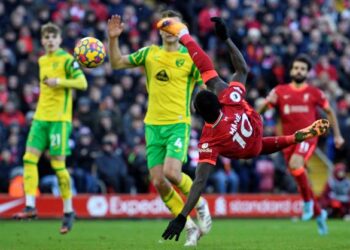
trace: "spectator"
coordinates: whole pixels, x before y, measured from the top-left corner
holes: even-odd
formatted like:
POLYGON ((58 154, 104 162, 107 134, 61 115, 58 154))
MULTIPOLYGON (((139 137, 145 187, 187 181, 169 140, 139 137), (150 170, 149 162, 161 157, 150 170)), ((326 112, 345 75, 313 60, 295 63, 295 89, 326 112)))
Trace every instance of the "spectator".
POLYGON ((334 217, 343 217, 350 214, 350 179, 346 175, 346 167, 344 163, 337 163, 334 168, 332 176, 328 180, 325 187, 323 192, 320 198, 321 205, 328 210, 329 216, 334 217))
POLYGON ((73 171, 72 175, 75 181, 75 185, 78 193, 98 193, 98 183, 96 169, 94 163, 94 161, 97 155, 97 146, 94 142, 93 137, 91 131, 88 127, 81 127, 79 131, 77 144, 73 152, 74 164, 73 171))
POLYGON ((96 158, 95 163, 97 169, 98 177, 104 182, 108 189, 118 193, 131 193, 133 188, 134 182, 133 178, 129 176, 128 172, 128 168, 120 152, 115 150, 118 141, 112 138, 118 138, 112 134, 104 136, 102 142, 102 150, 96 158))
POLYGON ((215 193, 225 194, 226 193, 238 193, 239 189, 239 178, 235 171, 234 170, 231 165, 231 160, 227 158, 221 156, 219 161, 218 161, 214 171, 209 178, 209 182, 213 183, 215 193))

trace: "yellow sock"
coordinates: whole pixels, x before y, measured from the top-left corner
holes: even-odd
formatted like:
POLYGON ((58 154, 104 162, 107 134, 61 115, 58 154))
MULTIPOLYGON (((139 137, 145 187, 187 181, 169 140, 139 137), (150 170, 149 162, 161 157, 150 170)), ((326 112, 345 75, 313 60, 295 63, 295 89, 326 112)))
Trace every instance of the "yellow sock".
POLYGON ((72 197, 71 188, 71 184, 69 172, 67 170, 65 165, 65 161, 63 161, 51 160, 51 165, 55 172, 58 179, 61 196, 64 199, 69 199, 72 197))
POLYGON ((23 158, 24 166, 24 175, 23 173, 24 179, 24 186, 25 194, 35 196, 37 191, 38 183, 38 169, 37 165, 39 158, 38 156, 32 153, 28 152, 26 152, 23 158))
MULTIPOLYGON (((182 177, 181 181, 178 186, 177 186, 186 197, 188 196, 193 182, 192 179, 187 175, 188 174, 182 173, 182 177)), ((202 200, 201 196, 200 199, 198 201, 197 205, 200 204, 201 204, 202 200)))
POLYGON ((173 215, 176 216, 180 213, 183 208, 184 204, 183 200, 182 199, 175 189, 171 187, 171 191, 164 197, 162 197, 162 199, 165 204, 173 215))

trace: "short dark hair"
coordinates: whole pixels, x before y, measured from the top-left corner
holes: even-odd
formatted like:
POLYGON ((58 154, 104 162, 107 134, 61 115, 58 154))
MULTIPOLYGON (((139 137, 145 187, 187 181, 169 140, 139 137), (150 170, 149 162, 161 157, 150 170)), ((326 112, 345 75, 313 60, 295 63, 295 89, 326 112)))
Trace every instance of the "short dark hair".
POLYGON ((302 62, 306 64, 307 64, 308 70, 309 71, 311 70, 312 66, 312 62, 309 56, 305 54, 301 54, 297 56, 293 61, 291 67, 294 63, 295 62, 302 62))
POLYGON ((183 18, 183 17, 180 12, 173 10, 165 10, 161 12, 161 17, 163 18, 172 17, 176 17, 180 18, 181 21, 183 18))
POLYGON ((59 26, 51 22, 49 22, 47 23, 43 25, 42 25, 41 30, 41 34, 42 38, 46 33, 52 33, 57 35, 61 35, 61 29, 58 27, 59 26))
POLYGON ((221 106, 221 105, 218 98, 213 92, 205 90, 201 90, 196 96, 194 100, 194 106, 195 108, 197 113, 201 115, 204 120, 208 123, 214 123, 218 118, 220 114, 221 106))

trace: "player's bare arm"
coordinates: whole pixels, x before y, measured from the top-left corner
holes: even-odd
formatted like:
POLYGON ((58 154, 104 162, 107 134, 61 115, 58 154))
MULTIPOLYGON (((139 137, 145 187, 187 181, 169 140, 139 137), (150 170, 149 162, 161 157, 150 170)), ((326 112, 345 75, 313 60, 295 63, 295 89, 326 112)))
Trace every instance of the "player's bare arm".
POLYGON ((120 69, 134 67, 130 62, 128 58, 128 55, 122 55, 119 46, 119 37, 121 34, 124 28, 124 24, 121 19, 122 18, 118 15, 112 15, 112 17, 108 20, 107 25, 107 29, 109 45, 109 52, 110 62, 112 66, 113 69, 120 69))
POLYGON ((185 226, 186 222, 186 218, 190 213, 197 203, 201 194, 206 186, 206 183, 213 168, 213 165, 206 163, 200 163, 197 167, 196 172, 196 176, 191 188, 189 195, 183 209, 179 215, 173 220, 169 224, 167 228, 161 236, 165 239, 169 239, 171 240, 174 236, 177 242, 182 231, 185 226))
POLYGON ((213 165, 206 163, 201 163, 197 166, 196 171, 196 176, 195 178, 188 197, 183 209, 181 213, 182 215, 186 216, 190 213, 197 203, 200 196, 204 189, 205 189, 206 183, 213 168, 213 165))
POLYGON ((333 128, 334 135, 334 139, 335 147, 339 149, 344 143, 345 142, 343 136, 342 136, 339 128, 338 121, 336 115, 334 111, 331 107, 327 107, 329 108, 325 108, 324 110, 327 114, 328 119, 330 122, 333 128))
POLYGON ((228 47, 231 60, 232 64, 234 68, 235 72, 233 75, 232 81, 236 81, 245 84, 246 82, 247 77, 248 73, 248 67, 245 60, 243 56, 239 50, 233 42, 229 36, 229 33, 226 25, 223 19, 219 17, 213 17, 212 16, 211 21, 215 23, 215 32, 216 34, 221 40, 225 42, 228 47))
POLYGON ((260 114, 263 114, 267 110, 269 109, 271 104, 275 104, 277 101, 278 97, 274 89, 268 94, 268 95, 265 100, 263 104, 257 108, 257 112, 260 114))

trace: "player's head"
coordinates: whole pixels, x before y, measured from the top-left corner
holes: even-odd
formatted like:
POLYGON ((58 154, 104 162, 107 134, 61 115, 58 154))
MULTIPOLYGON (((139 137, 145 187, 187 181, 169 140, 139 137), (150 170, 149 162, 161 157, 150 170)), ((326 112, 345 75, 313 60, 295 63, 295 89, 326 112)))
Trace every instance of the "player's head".
POLYGON ((41 28, 41 42, 45 49, 46 53, 51 53, 55 51, 59 48, 62 41, 61 35, 61 31, 59 27, 55 24, 50 22, 46 24, 44 24, 41 28))
POLYGON ((301 54, 293 60, 290 71, 290 76, 292 80, 293 81, 298 84, 304 83, 310 70, 311 70, 312 65, 311 61, 307 55, 301 54))
POLYGON ((205 122, 213 124, 217 120, 220 115, 221 106, 217 96, 212 92, 205 90, 201 90, 196 96, 194 100, 194 106, 195 108, 197 113, 201 115, 205 122))
MULTIPOLYGON (((179 21, 182 21, 183 19, 182 14, 178 12, 173 10, 166 10, 161 12, 161 18, 166 18, 168 17, 176 19, 179 21)), ((161 35, 163 41, 167 43, 173 43, 178 42, 178 37, 172 35, 164 31, 160 31, 160 35, 161 35)))
POLYGON ((346 167, 344 163, 338 163, 334 166, 333 173, 334 177, 339 180, 343 180, 346 176, 346 167))

